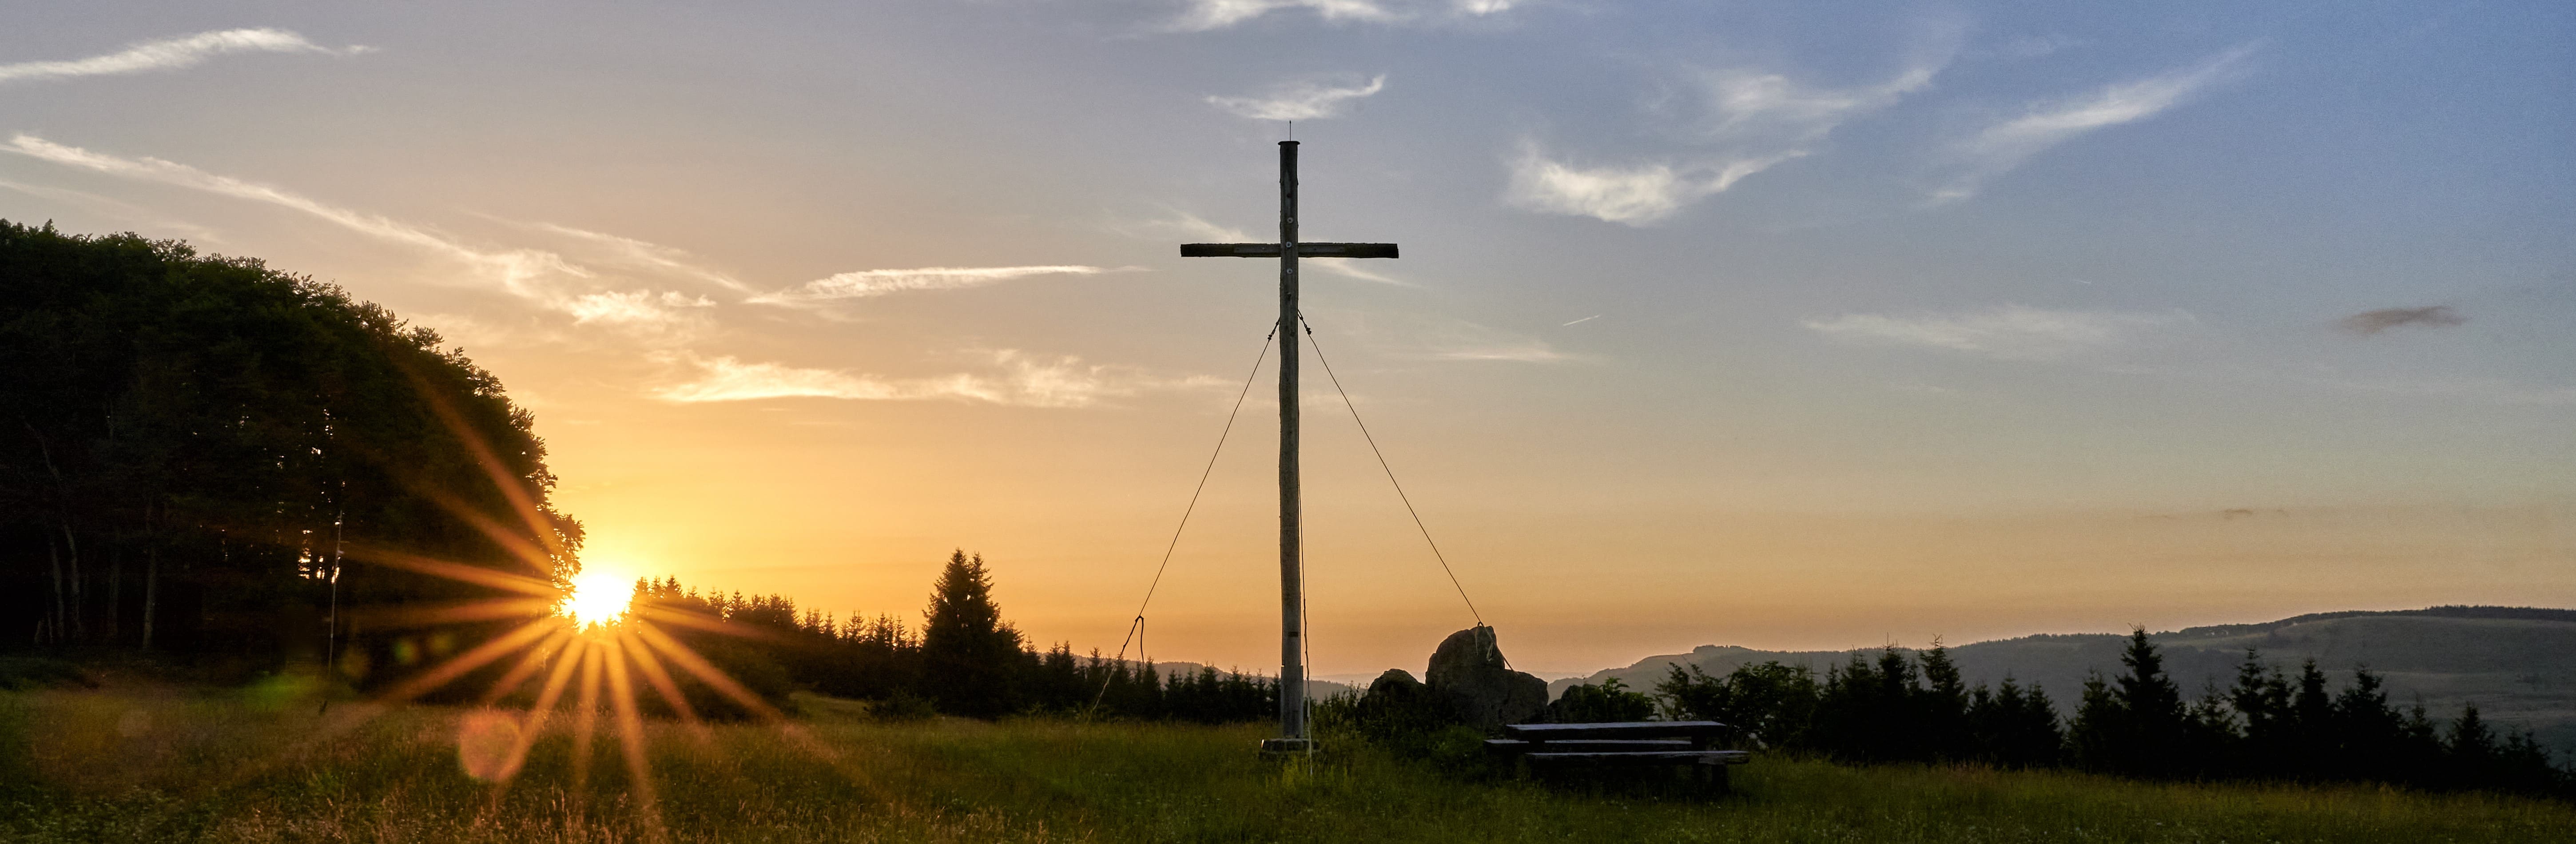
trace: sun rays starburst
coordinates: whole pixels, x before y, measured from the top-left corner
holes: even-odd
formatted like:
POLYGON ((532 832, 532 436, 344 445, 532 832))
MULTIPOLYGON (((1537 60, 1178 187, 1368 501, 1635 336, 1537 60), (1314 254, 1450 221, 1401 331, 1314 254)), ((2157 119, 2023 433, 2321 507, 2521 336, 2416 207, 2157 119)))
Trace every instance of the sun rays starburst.
POLYGON ((571 579, 570 589, 559 610, 577 625, 586 628, 614 625, 625 618, 632 607, 635 591, 635 579, 615 570, 586 568, 571 579))
POLYGON ((778 709, 661 627, 670 626, 763 639, 760 632, 659 601, 640 601, 635 574, 614 565, 576 566, 573 547, 556 535, 547 513, 479 438, 435 392, 422 391, 431 407, 500 488, 511 512, 500 516, 475 510, 453 495, 429 495, 504 552, 503 567, 432 558, 400 549, 355 545, 351 560, 493 590, 494 597, 441 603, 417 603, 357 610, 358 617, 381 629, 474 625, 498 631, 477 644, 379 687, 371 706, 355 707, 317 732, 316 739, 343 732, 400 704, 485 675, 481 670, 516 657, 489 688, 482 690, 458 726, 459 763, 467 775, 491 783, 496 801, 523 770, 532 747, 556 714, 568 715, 574 741, 571 788, 586 791, 593 744, 603 726, 615 734, 632 795, 649 828, 660 829, 641 698, 650 694, 702 738, 706 727, 674 675, 683 675, 754 717, 775 726, 794 744, 829 761, 838 755, 810 739, 778 709), (543 677, 524 711, 503 704, 543 677))

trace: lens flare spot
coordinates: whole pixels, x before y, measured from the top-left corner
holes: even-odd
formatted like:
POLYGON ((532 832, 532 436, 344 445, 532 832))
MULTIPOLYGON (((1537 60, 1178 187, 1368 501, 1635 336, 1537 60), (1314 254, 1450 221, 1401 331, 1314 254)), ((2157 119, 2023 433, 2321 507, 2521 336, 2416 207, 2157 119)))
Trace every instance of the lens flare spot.
POLYGON ((503 777, 519 738, 520 728, 515 719, 501 712, 487 709, 470 712, 460 722, 458 737, 459 762, 467 775, 481 781, 496 781, 503 777))
POLYGON ((572 579, 572 588, 564 600, 561 612, 583 626, 613 625, 627 614, 633 598, 635 578, 614 570, 586 568, 572 579))

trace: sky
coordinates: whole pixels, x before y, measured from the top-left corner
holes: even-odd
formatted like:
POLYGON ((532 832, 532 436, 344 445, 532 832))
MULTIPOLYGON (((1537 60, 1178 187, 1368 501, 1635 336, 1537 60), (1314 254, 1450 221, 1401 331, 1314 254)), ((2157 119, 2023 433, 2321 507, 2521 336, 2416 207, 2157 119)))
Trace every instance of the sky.
POLYGON ((1402 259, 1309 263, 1303 307, 1342 390, 1304 357, 1308 596, 1315 671, 1333 677, 1420 666, 1443 635, 1483 619, 1519 668, 1573 674, 1706 644, 1827 649, 2266 620, 2303 612, 2464 604, 2576 605, 2576 6, 2560 3, 1834 4, 1562 0, 880 0, 866 3, 17 4, 0 32, 0 219, 174 239, 328 281, 433 329, 503 378, 550 445, 559 507, 587 525, 586 566, 797 599, 805 608, 917 618, 939 564, 955 548, 987 558, 1003 610, 1035 641, 1115 651, 1169 546, 1145 629, 1151 656, 1272 672, 1277 660, 1275 359, 1254 368, 1276 314, 1273 262, 1178 258, 1176 243, 1273 239, 1277 141, 1300 140, 1307 239, 1401 243, 1402 259), (1399 498, 1351 418, 1354 407, 1404 487, 1399 498))

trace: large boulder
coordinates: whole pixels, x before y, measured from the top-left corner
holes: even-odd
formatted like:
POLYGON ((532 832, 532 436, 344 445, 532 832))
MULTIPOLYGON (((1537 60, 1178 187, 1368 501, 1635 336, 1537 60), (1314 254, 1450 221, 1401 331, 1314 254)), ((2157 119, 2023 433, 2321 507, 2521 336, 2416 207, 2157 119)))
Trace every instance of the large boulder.
POLYGON ((1358 702, 1356 715, 1363 732, 1376 736, 1436 729, 1450 721, 1448 708, 1430 689, 1403 669, 1389 669, 1370 684, 1358 702))
POLYGON ((1368 738, 1398 751, 1418 755, 1426 751, 1435 735, 1459 722, 1450 705, 1409 673, 1399 669, 1390 669, 1373 682, 1359 700, 1354 713, 1356 729, 1368 738))
POLYGON ((1510 669, 1501 653, 1495 631, 1490 626, 1480 625, 1452 634, 1444 640, 1432 656, 1427 673, 1429 691, 1447 702, 1463 722, 1481 729, 1529 721, 1542 713, 1547 705, 1547 683, 1533 675, 1510 669))
POLYGON ((1367 697, 1396 701, 1407 701, 1429 693, 1424 684, 1402 669, 1389 669, 1370 683, 1365 692, 1367 697))

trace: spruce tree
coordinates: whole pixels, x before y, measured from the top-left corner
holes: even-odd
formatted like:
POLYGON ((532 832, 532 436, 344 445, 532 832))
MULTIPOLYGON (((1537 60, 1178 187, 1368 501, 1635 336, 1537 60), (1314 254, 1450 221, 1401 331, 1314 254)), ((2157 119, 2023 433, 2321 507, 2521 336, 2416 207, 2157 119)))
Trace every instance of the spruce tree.
POLYGON ((2178 689, 2162 669, 2162 658, 2142 626, 2135 629, 2121 660, 2129 672, 2117 680, 2118 693, 2128 718, 2128 735, 2122 737, 2126 745, 2120 753, 2131 772, 2142 774, 2166 774, 2185 734, 2186 710, 2178 689))
POLYGON ((1936 638, 1931 649, 1923 653, 1920 659, 1925 686, 1916 696, 1921 704, 1917 707, 1926 755, 1935 760, 1965 759, 1972 754, 1967 717, 1970 703, 1959 670, 1948 654, 1946 647, 1936 638))
POLYGON ((2478 787, 2487 785, 2491 778, 2490 773, 2501 750, 2493 730, 2487 726, 2474 703, 2465 705, 2461 716, 2454 721, 2445 749, 2447 779, 2453 787, 2478 787))
POLYGON ((2285 756, 2293 774, 2303 778, 2326 778, 2337 774, 2333 762, 2338 743, 2332 699, 2326 690, 2326 678, 2313 659, 2304 660, 2289 702, 2288 743, 2285 756))
POLYGON ((2405 725, 2404 717, 2389 704, 2382 679, 2365 668, 2356 667, 2354 681, 2335 696, 2334 708, 2340 763, 2340 776, 2394 782, 2408 773, 2393 766, 2403 757, 2405 725))
POLYGON ((2268 668, 2260 659, 2256 650, 2249 647, 2229 696, 2230 705, 2243 720, 2244 733, 2237 773, 2252 775, 2276 775, 2288 773, 2291 767, 2287 761, 2293 746, 2295 723, 2288 683, 2278 670, 2268 668))
POLYGON ((980 555, 971 556, 955 550, 934 587, 922 632, 923 694, 943 712, 990 719, 1017 709, 1012 680, 1021 657, 1021 634, 1002 620, 991 594, 991 577, 980 555))
POLYGON ((2055 710, 2043 691, 2034 685, 2026 690, 2009 674, 1993 692, 1981 683, 1971 692, 1967 717, 1971 739, 1967 756, 2003 767, 2038 767, 2054 765, 2059 761, 2064 740, 2055 710))
POLYGON ((2176 687, 2162 669, 2162 658, 2142 627, 2136 628, 2121 658, 2127 672, 2108 684, 2097 675, 2087 681, 2072 737, 2079 763, 2094 770, 2148 776, 2174 774, 2187 731, 2188 712, 2176 687))
POLYGON ((2099 672, 2089 672, 2083 685, 2075 719, 2068 729, 2068 745, 2076 763, 2085 769, 2101 772, 2124 772, 2128 767, 2126 736, 2130 732, 2129 719, 2125 704, 2099 672))

